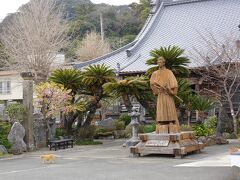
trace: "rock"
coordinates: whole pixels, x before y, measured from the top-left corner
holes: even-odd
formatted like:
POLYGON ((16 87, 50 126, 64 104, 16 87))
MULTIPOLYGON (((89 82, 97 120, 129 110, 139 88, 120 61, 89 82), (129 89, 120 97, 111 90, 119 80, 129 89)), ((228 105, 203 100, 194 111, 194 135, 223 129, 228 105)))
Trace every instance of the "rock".
POLYGON ((237 136, 233 133, 229 134, 231 133, 222 133, 222 137, 225 139, 237 139, 237 136))
POLYGON ((217 144, 216 141, 216 136, 210 136, 206 138, 206 141, 205 146, 217 145, 215 144, 217 144))
POLYGON ((4 147, 6 146, 0 145, 0 154, 8 154, 8 152, 6 148, 4 147))
POLYGON ((25 135, 25 130, 23 126, 18 122, 15 122, 11 128, 10 133, 9 131, 8 139, 11 144, 12 144, 11 151, 14 154, 21 154, 27 150, 27 148, 25 142, 24 143, 23 139, 25 135))
POLYGON ((220 137, 216 137, 216 144, 222 145, 223 144, 228 144, 230 142, 225 139, 226 138, 220 137))
POLYGON ((198 137, 197 141, 198 139, 198 142, 204 143, 202 144, 206 144, 207 140, 208 139, 204 136, 200 136, 202 137, 198 137))
POLYGON ((216 137, 216 135, 211 135, 213 136, 204 137, 200 137, 199 136, 198 141, 203 143, 204 144, 206 145, 204 146, 209 146, 219 144, 217 145, 226 144, 230 143, 224 138, 222 137, 216 137))
POLYGON ((112 118, 108 118, 100 121, 96 121, 96 125, 99 127, 111 130, 115 129, 115 126, 112 118))

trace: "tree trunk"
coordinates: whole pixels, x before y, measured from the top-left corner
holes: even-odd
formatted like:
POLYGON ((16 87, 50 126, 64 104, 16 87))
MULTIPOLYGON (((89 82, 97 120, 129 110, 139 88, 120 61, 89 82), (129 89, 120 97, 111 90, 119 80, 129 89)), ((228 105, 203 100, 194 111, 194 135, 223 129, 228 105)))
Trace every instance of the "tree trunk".
POLYGON ((238 127, 237 128, 238 125, 236 116, 234 112, 234 109, 232 101, 229 101, 229 103, 231 114, 233 121, 234 133, 236 136, 237 138, 237 134, 238 132, 237 133, 238 127))
POLYGON ((84 127, 90 126, 93 119, 96 111, 97 109, 97 104, 91 104, 88 115, 87 116, 86 120, 83 126, 84 127))
POLYGON ((191 116, 191 111, 187 110, 187 122, 188 128, 190 126, 191 116))
POLYGON ((49 136, 51 129, 50 131, 50 126, 47 118, 45 113, 43 113, 43 119, 46 124, 46 145, 47 147, 50 139, 50 136, 49 136))
POLYGON ((78 129, 82 127, 83 118, 83 114, 81 114, 78 116, 77 129, 78 129))
POLYGON ((67 122, 65 123, 67 123, 65 129, 66 130, 68 135, 72 135, 73 131, 72 126, 75 120, 78 116, 78 114, 76 111, 75 113, 71 113, 67 116, 66 117, 67 122))
POLYGON ((237 138, 238 131, 237 133, 238 128, 238 124, 236 116, 233 116, 233 121, 234 129, 234 133, 236 136, 237 138))
POLYGON ((50 140, 52 136, 51 132, 51 128, 49 124, 49 123, 48 119, 46 122, 47 126, 47 139, 50 140))
POLYGON ((128 112, 129 113, 133 112, 132 111, 132 107, 133 107, 131 103, 129 95, 125 94, 121 96, 123 97, 122 98, 124 102, 124 106, 125 105, 128 112))

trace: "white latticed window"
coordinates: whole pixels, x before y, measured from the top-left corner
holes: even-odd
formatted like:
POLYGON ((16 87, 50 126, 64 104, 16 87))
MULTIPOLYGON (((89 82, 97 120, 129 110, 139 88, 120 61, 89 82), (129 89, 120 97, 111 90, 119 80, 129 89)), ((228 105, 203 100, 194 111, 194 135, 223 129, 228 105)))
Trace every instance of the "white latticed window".
POLYGON ((11 82, 9 81, 0 81, 0 94, 10 94, 11 92, 11 82))

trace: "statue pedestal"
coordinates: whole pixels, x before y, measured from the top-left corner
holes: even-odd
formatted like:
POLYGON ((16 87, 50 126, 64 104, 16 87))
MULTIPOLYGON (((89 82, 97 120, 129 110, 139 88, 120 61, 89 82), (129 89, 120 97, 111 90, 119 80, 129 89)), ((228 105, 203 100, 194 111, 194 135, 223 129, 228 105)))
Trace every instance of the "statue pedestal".
POLYGON ((193 132, 179 132, 181 133, 161 134, 151 133, 143 134, 139 134, 139 136, 140 142, 135 146, 130 147, 130 151, 133 155, 137 155, 139 156, 149 154, 165 154, 174 155, 177 159, 178 157, 182 158, 185 155, 192 152, 200 152, 204 147, 204 145, 196 140, 195 136, 193 132))

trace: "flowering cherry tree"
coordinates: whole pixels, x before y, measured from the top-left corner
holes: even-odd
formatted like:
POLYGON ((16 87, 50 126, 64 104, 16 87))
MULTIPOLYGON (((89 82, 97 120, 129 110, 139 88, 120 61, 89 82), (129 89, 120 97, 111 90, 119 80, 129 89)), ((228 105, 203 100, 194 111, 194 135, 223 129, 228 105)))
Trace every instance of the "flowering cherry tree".
POLYGON ((48 138, 52 138, 51 129, 49 123, 49 119, 53 118, 51 117, 55 117, 61 113, 67 113, 73 111, 74 111, 75 108, 71 105, 71 101, 72 97, 68 94, 72 91, 64 88, 63 85, 51 82, 44 82, 46 83, 41 83, 36 86, 35 88, 35 92, 36 96, 34 104, 36 107, 41 109, 41 113, 43 114, 44 119, 47 123, 48 133, 48 138))

